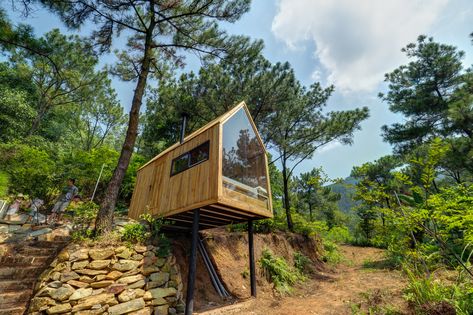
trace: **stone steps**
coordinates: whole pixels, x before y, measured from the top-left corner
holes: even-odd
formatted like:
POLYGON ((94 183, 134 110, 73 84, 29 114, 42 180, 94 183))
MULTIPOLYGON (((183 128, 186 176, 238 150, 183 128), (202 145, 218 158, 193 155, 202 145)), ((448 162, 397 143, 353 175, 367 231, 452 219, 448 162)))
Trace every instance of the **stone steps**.
POLYGON ((28 240, 11 242, 3 245, 6 249, 6 255, 0 258, 0 315, 11 315, 22 314, 26 311, 33 293, 33 289, 38 277, 45 270, 60 251, 67 243, 68 237, 54 237, 52 241, 38 240, 28 240))

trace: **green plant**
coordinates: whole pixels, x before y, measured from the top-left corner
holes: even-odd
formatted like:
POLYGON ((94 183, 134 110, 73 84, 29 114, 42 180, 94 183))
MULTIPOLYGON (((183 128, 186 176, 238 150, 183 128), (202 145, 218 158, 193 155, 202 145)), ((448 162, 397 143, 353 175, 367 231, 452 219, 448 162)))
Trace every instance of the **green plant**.
POLYGON ((7 173, 5 172, 0 171, 0 198, 7 196, 8 192, 9 184, 9 177, 7 173))
POLYGON ((86 239, 90 239, 94 237, 94 232, 91 225, 97 214, 99 209, 98 205, 91 201, 82 203, 72 204, 68 207, 68 214, 66 215, 71 215, 72 219, 73 227, 74 231, 72 235, 73 240, 78 241, 82 241, 86 239))
POLYGON ((149 238, 150 234, 147 230, 145 226, 139 223, 130 223, 125 225, 123 230, 121 234, 123 240, 130 243, 145 243, 148 238, 149 238))
POLYGON ((331 241, 325 239, 323 240, 324 252, 322 259, 325 263, 326 262, 333 264, 337 264, 341 262, 343 258, 343 257, 339 251, 337 244, 331 241))
POLYGON ((353 241, 353 237, 351 236, 350 232, 347 227, 343 226, 344 227, 338 226, 334 226, 336 227, 332 227, 329 231, 325 233, 325 238, 336 243, 350 243, 353 241))
POLYGON ((291 268, 283 257, 274 256, 274 254, 268 249, 263 249, 261 259, 260 257, 259 263, 262 269, 263 273, 267 280, 273 283, 276 290, 280 293, 290 293, 292 290, 292 286, 298 282, 305 281, 304 275, 300 272, 291 268))
POLYGON ((170 239, 165 236, 164 234, 160 234, 158 238, 158 248, 157 253, 158 257, 166 257, 170 255, 171 251, 171 244, 172 246, 170 239))
POLYGON ((245 279, 247 279, 249 276, 249 271, 246 267, 245 270, 244 269, 241 273, 241 276, 245 279))
POLYGON ((307 273, 312 271, 312 270, 311 266, 312 262, 309 258, 300 252, 295 252, 293 256, 294 264, 295 268, 301 273, 307 273))
POLYGON ((140 219, 144 221, 145 221, 148 226, 148 230, 150 231, 150 237, 154 238, 158 238, 161 228, 164 223, 163 219, 159 217, 157 218, 148 213, 145 213, 140 215, 140 219))

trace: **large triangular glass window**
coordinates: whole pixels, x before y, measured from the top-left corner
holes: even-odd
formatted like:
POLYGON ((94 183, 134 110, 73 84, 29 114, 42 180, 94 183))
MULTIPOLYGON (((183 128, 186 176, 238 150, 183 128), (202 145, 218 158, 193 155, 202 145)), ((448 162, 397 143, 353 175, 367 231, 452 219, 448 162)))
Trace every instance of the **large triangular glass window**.
POLYGON ((224 192, 228 190, 254 198, 263 202, 268 208, 268 180, 266 171, 265 156, 265 151, 260 142, 244 108, 241 108, 226 121, 223 125, 223 133, 222 137, 223 143, 222 153, 223 157, 223 167, 222 171, 224 192))

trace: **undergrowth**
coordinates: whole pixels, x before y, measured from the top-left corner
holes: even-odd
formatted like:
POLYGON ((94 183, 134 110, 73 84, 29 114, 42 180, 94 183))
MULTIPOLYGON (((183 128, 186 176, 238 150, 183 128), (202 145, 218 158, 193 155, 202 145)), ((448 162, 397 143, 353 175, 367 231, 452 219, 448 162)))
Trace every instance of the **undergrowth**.
POLYGON ((305 281, 306 277, 296 268, 290 267, 284 258, 276 256, 268 249, 264 249, 262 252, 262 255, 259 261, 263 274, 267 280, 273 283, 275 288, 279 293, 283 294, 292 293, 292 286, 299 282, 305 281))

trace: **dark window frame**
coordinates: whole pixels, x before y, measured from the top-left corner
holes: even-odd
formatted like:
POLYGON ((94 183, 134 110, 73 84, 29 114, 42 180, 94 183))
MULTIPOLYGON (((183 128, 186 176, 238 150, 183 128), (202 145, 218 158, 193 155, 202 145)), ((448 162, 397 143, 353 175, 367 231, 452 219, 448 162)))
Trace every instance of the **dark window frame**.
POLYGON ((181 173, 206 161, 208 161, 210 156, 210 140, 208 140, 190 150, 180 155, 172 160, 171 164, 171 168, 170 177, 181 173), (206 147, 207 153, 207 155, 205 159, 199 161, 193 164, 189 163, 191 162, 191 152, 206 147), (174 166, 176 161, 180 159, 185 156, 187 156, 187 167, 178 171, 174 172, 174 166))

